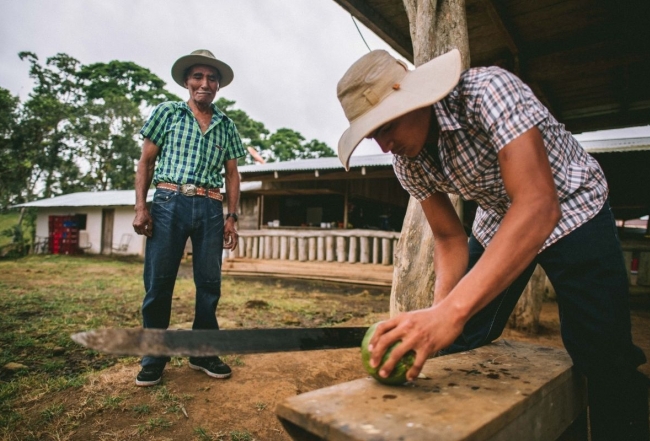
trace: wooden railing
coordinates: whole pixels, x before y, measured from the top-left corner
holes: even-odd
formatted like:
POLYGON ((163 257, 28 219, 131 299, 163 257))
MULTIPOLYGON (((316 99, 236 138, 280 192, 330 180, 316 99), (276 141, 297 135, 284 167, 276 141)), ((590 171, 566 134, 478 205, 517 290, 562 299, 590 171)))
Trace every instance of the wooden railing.
POLYGON ((233 252, 228 252, 227 258, 272 259, 298 261, 317 261, 330 262, 393 265, 393 254, 401 233, 372 230, 353 229, 349 230, 339 229, 306 230, 294 229, 263 229, 261 230, 239 230, 239 243, 237 249, 233 252))

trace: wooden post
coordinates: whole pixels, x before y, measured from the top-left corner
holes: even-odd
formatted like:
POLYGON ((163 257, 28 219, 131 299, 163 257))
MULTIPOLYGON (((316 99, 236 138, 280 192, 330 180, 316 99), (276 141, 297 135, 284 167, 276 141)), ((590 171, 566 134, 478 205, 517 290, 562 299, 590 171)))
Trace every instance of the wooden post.
POLYGON ((348 211, 349 193, 349 181, 346 180, 345 183, 344 203, 343 220, 343 228, 346 229, 348 228, 348 219, 349 215, 348 211))
POLYGON ((334 236, 327 236, 325 241, 326 243, 326 261, 331 262, 335 260, 334 240, 334 236))
POLYGON ((272 255, 272 238, 269 236, 264 236, 264 259, 271 259, 272 255))
POLYGON ((258 258, 259 248, 259 238, 260 237, 256 236, 252 238, 253 243, 252 244, 252 252, 250 257, 254 259, 256 259, 258 258))
POLYGON ((302 237, 297 238, 298 246, 298 260, 302 262, 307 261, 307 249, 306 238, 302 237))
POLYGON ((289 260, 293 261, 297 259, 297 242, 296 237, 290 237, 289 240, 289 260))
POLYGON ((253 244, 255 240, 255 238, 253 237, 248 237, 246 240, 246 252, 245 256, 248 258, 253 258, 253 244))
MULTIPOLYGON (((395 255, 395 274, 391 292, 390 315, 394 316, 400 312, 430 307, 433 300, 433 288, 435 277, 433 266, 433 236, 419 203, 412 197, 409 202, 398 246, 395 255)), ((409 19, 411 36, 414 52, 414 64, 418 66, 454 48, 459 49, 462 59, 462 69, 470 67, 468 35, 464 0, 441 0, 437 2, 426 2, 418 0, 403 0, 409 19)), ((452 197, 452 203, 460 212, 460 200, 456 197, 452 197)))
POLYGON ((348 259, 348 263, 356 263, 357 259, 357 248, 358 238, 354 236, 350 236, 349 241, 348 259))
POLYGON ((370 247, 369 238, 367 237, 360 237, 360 263, 365 264, 369 263, 370 261, 370 247))
POLYGON ((273 236, 272 239, 272 252, 271 254, 273 259, 279 259, 280 255, 280 237, 278 236, 273 236))
POLYGON ((283 260, 287 260, 288 258, 288 239, 285 235, 280 238, 280 259, 283 260))
POLYGON ((391 240, 389 239, 383 238, 382 241, 382 264, 385 265, 389 265, 392 263, 391 254, 391 240))
POLYGON ((379 254, 380 250, 379 243, 379 238, 375 237, 373 237, 372 246, 372 263, 374 264, 378 264, 379 262, 379 254))
POLYGON ((340 262, 345 262, 346 260, 346 238, 342 236, 337 236, 336 239, 336 251, 337 261, 340 262))
POLYGON ((245 257, 245 246, 246 240, 245 238, 240 236, 238 240, 238 245, 236 250, 237 256, 241 258, 245 257))
POLYGON ((539 320, 542 308, 542 304, 545 288, 546 274, 541 266, 537 265, 533 273, 529 282, 524 290, 509 319, 508 324, 509 326, 530 334, 537 333, 539 325, 539 320))
POLYGON ((319 236, 318 238, 317 236, 317 260, 320 261, 325 261, 325 239, 323 236, 319 236))
POLYGON ((311 261, 315 261, 316 259, 316 238, 314 237, 309 237, 308 240, 308 260, 311 261))

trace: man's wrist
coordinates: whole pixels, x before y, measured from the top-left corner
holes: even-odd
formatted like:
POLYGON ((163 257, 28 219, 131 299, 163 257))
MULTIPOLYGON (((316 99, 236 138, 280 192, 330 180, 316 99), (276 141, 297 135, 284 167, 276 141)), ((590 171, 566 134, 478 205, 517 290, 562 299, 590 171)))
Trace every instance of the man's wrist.
POLYGON ((226 220, 230 219, 228 218, 233 218, 236 223, 238 220, 238 215, 236 213, 232 212, 233 213, 228 213, 226 216, 226 220))

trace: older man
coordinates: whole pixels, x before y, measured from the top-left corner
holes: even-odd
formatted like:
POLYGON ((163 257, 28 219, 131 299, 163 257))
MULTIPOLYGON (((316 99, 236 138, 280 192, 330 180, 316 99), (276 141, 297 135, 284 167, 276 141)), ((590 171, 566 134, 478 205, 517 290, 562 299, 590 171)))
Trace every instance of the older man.
MULTIPOLYGON (((188 102, 165 102, 156 107, 140 132, 144 139, 142 154, 137 167, 135 217, 133 224, 135 233, 147 236, 144 269, 145 296, 142 307, 143 327, 163 329, 169 326, 173 291, 178 270, 188 236, 192 240, 194 280, 196 288, 195 313, 193 329, 218 329, 216 310, 221 293, 221 262, 223 249, 235 249, 238 242, 236 228, 240 181, 237 166, 237 158, 246 155, 240 137, 233 122, 212 103, 219 89, 226 86, 233 80, 233 70, 207 50, 198 50, 178 59, 172 67, 172 78, 189 91, 188 102), (228 211, 224 222, 221 188, 223 183, 221 172, 224 166, 228 211), (150 211, 146 203, 147 193, 152 181, 156 189, 150 211)), ((135 385, 148 386, 158 384, 169 357, 147 357, 142 359, 135 385)), ((200 370, 215 378, 229 378, 232 370, 217 357, 190 358, 188 363, 192 369, 200 370)))

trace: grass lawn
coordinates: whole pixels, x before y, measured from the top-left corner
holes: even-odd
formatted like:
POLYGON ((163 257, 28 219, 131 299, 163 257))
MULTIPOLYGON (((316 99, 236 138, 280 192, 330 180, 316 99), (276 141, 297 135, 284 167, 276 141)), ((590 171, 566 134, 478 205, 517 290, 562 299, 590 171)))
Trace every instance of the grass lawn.
MULTIPOLYGON (((0 420, 0 439, 14 440, 47 439, 65 439, 82 425, 85 417, 108 411, 127 411, 138 415, 151 413, 151 406, 175 406, 179 413, 183 403, 183 396, 166 397, 151 404, 139 404, 125 410, 124 397, 108 395, 99 401, 76 399, 75 409, 52 397, 75 393, 84 397, 83 389, 92 373, 116 365, 137 363, 135 358, 104 355, 77 345, 69 337, 71 333, 103 327, 141 327, 140 307, 143 295, 141 260, 133 258, 114 259, 103 256, 76 256, 38 255, 17 259, 0 260, 0 420)), ((274 279, 237 279, 226 277, 223 281, 223 292, 218 315, 222 328, 248 327, 326 326, 388 311, 388 293, 383 291, 370 292, 361 288, 336 286, 307 282, 296 283, 274 279)), ((191 277, 180 277, 176 284, 171 325, 186 325, 192 320, 194 312, 194 286, 191 277)), ((163 424, 150 417, 141 429, 165 431, 163 424)), ((155 393, 165 394, 164 386, 155 393)), ((237 365, 236 357, 229 362, 237 365)))

